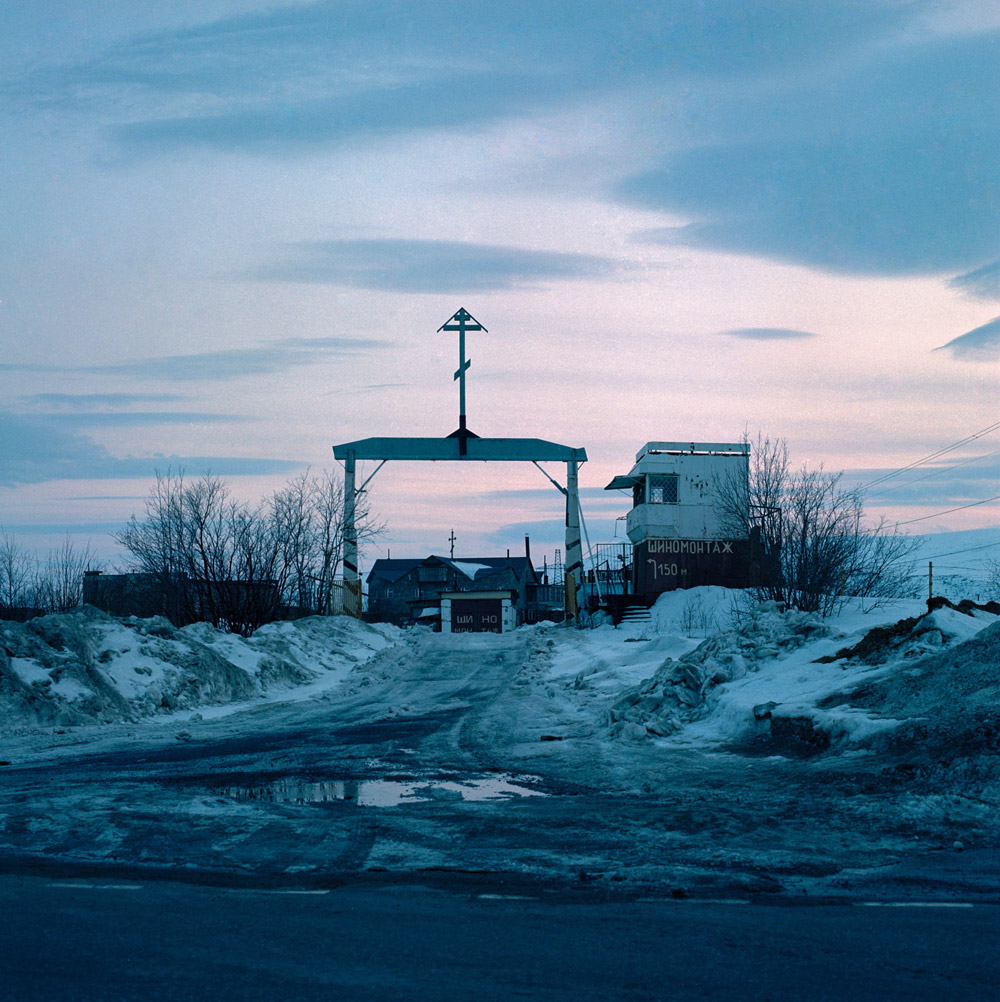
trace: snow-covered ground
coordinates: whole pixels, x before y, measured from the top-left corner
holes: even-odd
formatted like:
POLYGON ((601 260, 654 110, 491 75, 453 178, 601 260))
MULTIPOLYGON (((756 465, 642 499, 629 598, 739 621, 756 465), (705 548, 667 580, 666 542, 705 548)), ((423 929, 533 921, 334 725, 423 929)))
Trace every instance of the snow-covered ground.
MULTIPOLYGON (((516 690, 524 695, 515 713, 521 727, 563 739, 579 733, 599 742, 655 742, 677 748, 737 748, 803 755, 832 751, 860 753, 877 738, 928 712, 927 691, 959 692, 957 673, 980 680, 973 694, 977 706, 1000 705, 1000 631, 997 615, 977 607, 962 611, 946 606, 928 612, 925 601, 904 598, 879 605, 853 601, 827 620, 768 604, 752 607, 744 594, 719 587, 704 587, 661 595, 648 622, 577 630, 546 624, 519 630, 536 650, 519 675, 516 690), (846 656, 876 628, 895 628, 895 636, 846 656), (888 694, 881 700, 854 698, 862 688, 888 694)), ((209 719, 274 702, 302 701, 343 688, 375 656, 426 630, 407 631, 335 617, 270 624, 246 639, 199 624, 177 629, 161 618, 118 620, 89 608, 76 613, 42 617, 26 624, 0 623, 0 720, 7 735, 118 722, 209 719)), ((372 690, 372 716, 396 713, 372 690)), ((486 634, 475 641, 482 646, 497 642, 486 634)))

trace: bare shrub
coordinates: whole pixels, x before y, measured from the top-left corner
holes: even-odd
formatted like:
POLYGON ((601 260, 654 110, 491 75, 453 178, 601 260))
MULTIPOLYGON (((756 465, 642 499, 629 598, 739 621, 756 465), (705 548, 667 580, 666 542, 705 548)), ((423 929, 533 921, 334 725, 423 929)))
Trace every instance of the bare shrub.
POLYGON ((692 637, 700 635, 707 636, 716 629, 718 625, 714 614, 707 608, 702 596, 697 594, 686 596, 678 621, 678 628, 687 636, 692 637))
POLYGON ((65 612, 78 607, 82 601, 82 584, 84 573, 89 570, 98 570, 103 566, 92 550, 89 542, 79 547, 68 534, 58 548, 50 550, 36 577, 34 587, 34 604, 48 612, 65 612))

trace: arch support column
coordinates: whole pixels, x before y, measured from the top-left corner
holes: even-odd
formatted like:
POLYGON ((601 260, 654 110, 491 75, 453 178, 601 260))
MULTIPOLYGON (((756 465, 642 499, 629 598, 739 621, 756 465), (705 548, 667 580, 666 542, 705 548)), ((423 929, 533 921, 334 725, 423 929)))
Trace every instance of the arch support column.
POLYGON ((578 462, 574 459, 567 462, 566 511, 565 549, 566 553, 565 584, 565 606, 567 618, 577 619, 579 612, 579 593, 582 580, 582 554, 578 489, 578 462))
POLYGON ((358 555, 356 521, 356 453, 350 449, 345 457, 344 500, 344 551, 343 555, 344 581, 343 610, 345 614, 360 619, 362 618, 362 595, 361 584, 358 572, 358 555))

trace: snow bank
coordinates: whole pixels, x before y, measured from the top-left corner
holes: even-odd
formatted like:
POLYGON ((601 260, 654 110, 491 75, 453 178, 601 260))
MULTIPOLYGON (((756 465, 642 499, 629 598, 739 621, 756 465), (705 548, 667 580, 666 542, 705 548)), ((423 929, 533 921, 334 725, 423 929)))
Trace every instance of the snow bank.
POLYGON ((117 620, 89 606, 72 613, 40 617, 24 624, 0 621, 0 724, 7 730, 43 726, 74 725, 137 719, 171 711, 250 700, 276 690, 286 690, 324 676, 331 682, 340 681, 354 665, 364 662, 393 642, 394 627, 371 627, 347 617, 317 617, 266 625, 249 638, 223 633, 202 622, 179 629, 163 618, 117 620))
POLYGON ((659 596, 650 612, 653 632, 660 634, 672 633, 692 637, 696 636, 707 637, 725 627, 733 618, 742 593, 736 590, 719 586, 700 586, 696 588, 666 592, 659 596))
POLYGON ((949 609, 938 609, 924 618, 922 637, 928 637, 927 626, 936 626, 944 636, 944 645, 935 638, 924 650, 904 646, 902 655, 868 679, 845 686, 818 702, 819 712, 867 714, 873 717, 895 721, 895 725, 871 736, 865 743, 873 749, 903 755, 908 769, 928 776, 948 770, 978 774, 985 779, 1000 777, 1000 623, 995 616, 981 611, 968 615, 949 609), (954 642, 948 647, 948 629, 954 642))
MULTIPOLYGON (((933 750, 934 762, 951 761, 959 748, 976 749, 975 756, 1000 751, 1000 625, 995 610, 949 604, 940 599, 929 613, 924 602, 903 599, 877 611, 849 607, 829 621, 767 603, 741 616, 738 603, 721 589, 722 594, 693 597, 675 593, 654 609, 654 626, 667 630, 697 630, 692 609, 719 617, 736 616, 738 625, 719 631, 688 651, 678 642, 649 678, 626 680, 605 712, 604 727, 611 738, 634 740, 654 738, 676 747, 724 748, 745 753, 808 756, 830 751, 854 753, 891 748, 923 762, 933 750)), ((646 634, 656 647, 677 634, 646 634)))
POLYGON ((781 611, 776 603, 765 603, 748 613, 737 627, 715 634, 678 659, 668 657, 650 679, 626 691, 608 711, 608 724, 611 735, 629 738, 669 735, 706 713, 709 695, 712 689, 758 670, 761 664, 783 658, 809 641, 826 636, 830 630, 817 616, 796 611, 781 611))

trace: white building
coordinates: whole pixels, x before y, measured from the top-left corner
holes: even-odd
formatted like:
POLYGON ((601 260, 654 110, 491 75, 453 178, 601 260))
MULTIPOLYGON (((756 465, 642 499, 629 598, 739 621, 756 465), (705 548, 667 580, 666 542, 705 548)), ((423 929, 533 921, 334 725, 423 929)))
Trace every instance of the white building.
POLYGON ((615 477, 606 490, 631 489, 634 503, 626 518, 627 535, 634 545, 633 583, 636 594, 651 597, 663 591, 706 584, 742 585, 745 581, 749 542, 745 534, 722 522, 716 501, 718 485, 738 481, 745 490, 749 473, 749 444, 741 443, 647 442, 636 455, 636 462, 628 474, 615 477))

